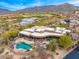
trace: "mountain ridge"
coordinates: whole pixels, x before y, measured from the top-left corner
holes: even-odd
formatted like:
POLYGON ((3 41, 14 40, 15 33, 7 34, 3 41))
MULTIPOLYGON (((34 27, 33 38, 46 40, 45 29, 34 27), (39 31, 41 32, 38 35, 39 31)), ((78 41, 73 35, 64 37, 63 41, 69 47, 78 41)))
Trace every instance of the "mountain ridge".
POLYGON ((6 9, 0 8, 0 14, 2 14, 6 13, 11 12, 10 10, 6 9))
POLYGON ((22 9, 20 10, 12 11, 6 10, 2 10, 0 9, 1 10, 0 13, 31 13, 42 12, 51 12, 49 13, 53 12, 57 12, 66 13, 70 13, 74 11, 79 10, 79 7, 77 6, 72 5, 74 4, 65 3, 63 4, 57 5, 53 5, 41 6, 37 6, 29 8, 22 9), (3 11, 4 11, 5 12, 3 12, 3 11))
POLYGON ((76 10, 79 10, 79 7, 77 6, 72 5, 74 4, 65 3, 64 4, 56 5, 54 5, 42 6, 35 7, 22 9, 20 10, 15 11, 18 12, 25 12, 30 13, 28 12, 33 13, 36 12, 34 13, 39 12, 57 12, 68 13, 72 12, 76 10))

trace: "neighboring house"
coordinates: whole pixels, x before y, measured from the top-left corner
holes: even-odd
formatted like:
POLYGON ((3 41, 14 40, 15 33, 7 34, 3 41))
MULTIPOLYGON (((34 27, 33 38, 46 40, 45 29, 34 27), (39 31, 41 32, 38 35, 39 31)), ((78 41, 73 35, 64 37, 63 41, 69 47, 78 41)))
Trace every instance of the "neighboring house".
POLYGON ((59 22, 62 24, 68 24, 69 26, 70 22, 70 19, 65 19, 59 22))
POLYGON ((4 31, 4 30, 0 28, 0 36, 4 31))
POLYGON ((71 33, 71 35, 74 41, 75 39, 75 41, 79 40, 79 34, 75 33, 71 33))
POLYGON ((24 18, 26 19, 22 19, 22 21, 20 23, 21 25, 25 25, 30 23, 34 23, 35 22, 34 19, 30 18, 24 18))
POLYGON ((73 19, 75 20, 70 20, 70 27, 73 28, 74 26, 78 26, 79 24, 79 20, 77 20, 73 19))
POLYGON ((60 22, 60 23, 68 25, 70 29, 71 28, 73 31, 74 29, 77 30, 79 29, 79 20, 73 19, 66 19, 60 22))

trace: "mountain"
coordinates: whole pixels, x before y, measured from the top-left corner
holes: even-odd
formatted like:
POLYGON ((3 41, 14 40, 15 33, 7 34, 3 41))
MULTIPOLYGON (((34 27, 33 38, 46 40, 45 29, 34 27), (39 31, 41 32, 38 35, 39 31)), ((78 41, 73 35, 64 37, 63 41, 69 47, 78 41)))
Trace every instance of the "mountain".
POLYGON ((53 9, 54 5, 50 5, 48 6, 37 6, 30 8, 26 8, 21 10, 15 11, 18 12, 26 12, 30 13, 35 12, 33 13, 38 12, 45 12, 49 10, 50 11, 53 9))
POLYGON ((20 13, 36 13, 39 12, 37 13, 42 12, 47 12, 45 13, 49 12, 50 13, 55 12, 68 14, 66 13, 72 13, 74 11, 79 10, 79 7, 78 6, 74 6, 74 5, 68 3, 64 3, 64 4, 57 5, 53 5, 43 6, 37 6, 29 8, 27 8, 15 11, 11 11, 6 9, 0 9, 0 14, 5 13, 13 13, 11 14, 15 13, 13 14, 20 13))
POLYGON ((41 12, 51 12, 55 11, 56 12, 69 13, 79 9, 79 7, 78 6, 74 6, 74 5, 67 3, 63 3, 65 4, 58 5, 54 5, 42 6, 38 6, 30 8, 26 8, 21 10, 17 10, 16 12, 24 12, 22 13, 26 12, 29 13, 30 11, 30 13, 34 12, 32 13, 41 12))
POLYGON ((77 6, 72 5, 72 4, 65 3, 60 5, 55 6, 52 10, 58 12, 69 13, 75 11, 79 9, 79 7, 77 6))
POLYGON ((10 10, 6 9, 4 9, 0 8, 0 14, 2 14, 6 13, 11 12, 10 10))

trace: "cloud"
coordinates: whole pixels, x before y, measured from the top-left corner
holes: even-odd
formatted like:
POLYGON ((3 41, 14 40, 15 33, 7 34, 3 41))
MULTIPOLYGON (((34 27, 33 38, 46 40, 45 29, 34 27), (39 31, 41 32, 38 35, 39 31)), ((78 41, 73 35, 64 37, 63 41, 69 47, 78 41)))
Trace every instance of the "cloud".
POLYGON ((79 7, 79 0, 71 0, 67 2, 71 4, 78 5, 79 7))
POLYGON ((17 10, 27 8, 37 6, 48 5, 57 4, 55 5, 59 4, 68 3, 72 4, 77 5, 79 6, 79 0, 66 0, 61 2, 57 2, 60 0, 58 0, 51 2, 51 0, 45 0, 47 1, 39 0, 34 0, 34 2, 33 3, 29 3, 23 4, 22 1, 24 0, 20 0, 20 3, 17 2, 16 4, 12 4, 9 2, 0 2, 0 6, 3 8, 9 9, 12 10, 17 10))
POLYGON ((18 4, 14 5, 4 2, 0 2, 0 6, 2 6, 6 8, 9 8, 11 10, 15 10, 16 8, 16 10, 25 8, 25 6, 21 5, 16 5, 18 4))
POLYGON ((33 3, 28 5, 29 7, 38 6, 42 6, 44 4, 41 2, 35 2, 37 3, 33 3))
POLYGON ((13 10, 17 10, 26 8, 36 6, 40 6, 44 4, 40 2, 38 2, 30 4, 22 5, 24 4, 17 4, 13 5, 5 2, 0 2, 0 6, 1 6, 8 9, 13 10))

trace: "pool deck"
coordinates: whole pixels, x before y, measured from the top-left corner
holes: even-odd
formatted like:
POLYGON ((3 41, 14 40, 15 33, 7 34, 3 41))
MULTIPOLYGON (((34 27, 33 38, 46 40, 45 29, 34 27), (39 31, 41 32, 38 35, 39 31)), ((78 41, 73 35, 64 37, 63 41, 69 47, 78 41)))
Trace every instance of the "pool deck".
POLYGON ((19 38, 19 39, 15 41, 15 43, 22 42, 24 42, 28 44, 34 44, 34 42, 32 41, 22 39, 24 38, 19 38))

